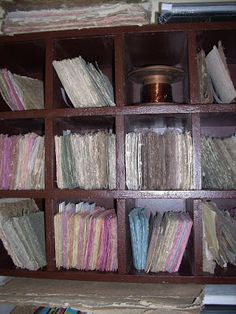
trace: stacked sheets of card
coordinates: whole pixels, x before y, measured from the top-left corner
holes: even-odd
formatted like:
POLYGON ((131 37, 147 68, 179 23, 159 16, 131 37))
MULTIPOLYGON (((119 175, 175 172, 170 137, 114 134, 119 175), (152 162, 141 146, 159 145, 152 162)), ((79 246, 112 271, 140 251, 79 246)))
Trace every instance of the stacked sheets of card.
POLYGON ((210 189, 236 189, 236 136, 226 138, 222 138, 202 137, 202 166, 203 184, 203 188, 210 189))
POLYGON ((44 137, 38 135, 34 133, 27 133, 29 134, 9 136, 9 135, 0 134, 0 189, 10 189, 14 190, 29 189, 44 189, 44 137))
POLYGON ((132 250, 134 267, 140 271, 145 270, 145 272, 178 272, 186 247, 189 237, 192 225, 192 221, 187 212, 166 212, 163 214, 144 208, 135 208, 129 213, 129 218, 131 237, 132 250))
POLYGON ((228 263, 236 265, 236 212, 235 208, 231 210, 226 210, 218 208, 214 202, 202 202, 202 211, 203 233, 203 270, 207 272, 214 273, 215 265, 217 264, 222 267, 227 267, 228 263))
POLYGON ((9 70, 5 69, 0 69, 0 91, 3 98, 12 111, 22 110, 37 109, 44 109, 44 91, 43 82, 39 80, 28 77, 15 74, 12 74, 9 70))
POLYGON ((57 183, 59 188, 74 188, 78 187, 82 189, 114 189, 116 186, 116 172, 115 135, 110 132, 104 131, 99 131, 94 133, 76 134, 65 132, 63 136, 55 136, 56 161, 57 169, 57 183))
POLYGON ((12 259, 16 267, 32 270, 36 270, 46 265, 45 248, 44 223, 44 213, 39 210, 34 200, 30 199, 0 199, 0 236, 5 248, 12 259))
POLYGON ((59 211, 54 217, 55 242, 56 264, 58 268, 62 267, 67 269, 74 268, 82 270, 116 271, 118 267, 117 250, 117 217, 114 209, 105 210, 103 207, 96 206, 96 204, 94 203, 81 202, 76 204, 72 203, 67 204, 63 203, 59 204, 59 211))
POLYGON ((101 71, 96 64, 96 68, 93 64, 87 62, 80 56, 72 59, 66 59, 59 61, 53 61, 53 65, 66 92, 71 102, 75 108, 92 107, 115 106, 113 92, 113 88, 110 82, 108 77, 101 72, 101 71))
POLYGON ((36 32, 53 30, 74 29, 97 27, 105 27, 121 25, 141 25, 149 23, 149 15, 147 11, 149 8, 150 2, 142 3, 132 3, 118 2, 104 1, 97 3, 83 2, 88 5, 82 5, 75 7, 66 7, 68 3, 64 3, 59 9, 55 8, 42 10, 42 3, 38 10, 17 10, 7 13, 4 23, 4 34, 10 34, 36 32))
POLYGON ((150 130, 137 131, 126 134, 125 150, 126 160, 126 184, 129 189, 134 190, 181 189, 183 190, 192 188, 192 138, 189 132, 182 133, 180 130, 172 130, 166 129, 165 133, 160 133, 150 130))

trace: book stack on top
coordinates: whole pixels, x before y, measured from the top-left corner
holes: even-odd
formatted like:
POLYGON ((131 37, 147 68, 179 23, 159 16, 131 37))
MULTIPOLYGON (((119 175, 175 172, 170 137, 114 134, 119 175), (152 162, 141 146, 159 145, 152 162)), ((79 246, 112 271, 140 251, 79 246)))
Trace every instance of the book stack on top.
POLYGON ((118 267, 117 248, 117 217, 114 209, 105 210, 103 207, 97 206, 95 203, 81 202, 76 204, 72 203, 67 204, 63 203, 59 204, 59 211, 54 217, 55 243, 56 261, 56 265, 58 268, 62 267, 67 269, 74 268, 82 270, 116 271, 118 267))
POLYGON ((44 213, 40 211, 34 200, 30 199, 0 199, 0 237, 6 250, 11 257, 16 267, 31 270, 38 270, 46 265, 45 246, 44 223, 44 213))
POLYGON ((187 212, 165 212, 164 214, 144 208, 135 208, 129 213, 129 218, 133 259, 134 267, 140 271, 145 270, 145 272, 167 272, 172 273, 178 271, 187 245, 192 226, 192 220, 187 212))

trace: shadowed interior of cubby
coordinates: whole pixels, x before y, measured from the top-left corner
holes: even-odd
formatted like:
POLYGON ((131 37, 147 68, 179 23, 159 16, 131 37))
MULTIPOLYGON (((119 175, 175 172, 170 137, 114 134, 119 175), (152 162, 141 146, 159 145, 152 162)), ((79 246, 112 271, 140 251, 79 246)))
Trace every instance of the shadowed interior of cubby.
POLYGON ((0 124, 0 134, 4 134, 15 135, 24 134, 33 132, 41 136, 44 135, 44 120, 42 119, 32 118, 34 119, 20 119, 6 120, 2 120, 0 124))
MULTIPOLYGON (((154 213, 156 212, 164 214, 164 213, 169 211, 174 212, 183 212, 187 211, 192 220, 193 220, 192 202, 181 199, 174 199, 170 200, 166 199, 127 199, 126 202, 127 228, 127 237, 128 241, 127 246, 128 264, 128 269, 130 273, 137 274, 148 274, 144 271, 137 271, 134 266, 133 262, 133 258, 131 240, 131 234, 129 222, 129 215, 133 208, 145 208, 150 210, 154 213)), ((193 233, 194 225, 193 225, 187 245, 179 269, 178 273, 171 273, 171 275, 193 275, 194 269, 194 250, 193 233)), ((153 274, 170 275, 170 273, 166 272, 160 272, 156 273, 150 272, 149 275, 153 274)), ((150 233, 149 235, 149 242, 150 240, 150 233)))
MULTIPOLYGON (((114 79, 115 75, 114 60, 114 40, 112 36, 101 36, 99 37, 82 37, 78 38, 62 39, 58 39, 54 41, 54 53, 53 60, 60 61, 66 59, 70 59, 75 58, 81 56, 86 62, 91 63, 96 67, 96 66, 106 75, 107 75, 114 88, 114 79)), ((54 108, 65 108, 69 106, 74 107, 69 98, 70 97, 66 97, 68 104, 68 106, 65 102, 62 97, 61 91, 62 85, 55 70, 53 72, 54 95, 53 99, 54 103, 54 108)))
MULTIPOLYGON (((42 80, 44 83, 45 77, 45 54, 46 46, 44 40, 32 40, 34 41, 16 42, 4 43, 0 43, 0 53, 1 57, 0 62, 0 68, 5 68, 13 73, 25 76, 42 80)), ((10 108, 6 104, 1 95, 0 96, 0 111, 10 111, 10 108)))
POLYGON ((132 71, 143 67, 156 65, 175 66, 184 70, 185 74, 183 80, 172 85, 172 89, 173 101, 179 103, 184 103, 188 102, 188 79, 187 40, 185 32, 162 32, 156 33, 152 33, 143 33, 131 34, 129 33, 125 35, 124 62, 125 86, 126 104, 133 104, 142 102, 140 97, 142 88, 141 84, 131 82, 128 78, 128 74, 132 71))

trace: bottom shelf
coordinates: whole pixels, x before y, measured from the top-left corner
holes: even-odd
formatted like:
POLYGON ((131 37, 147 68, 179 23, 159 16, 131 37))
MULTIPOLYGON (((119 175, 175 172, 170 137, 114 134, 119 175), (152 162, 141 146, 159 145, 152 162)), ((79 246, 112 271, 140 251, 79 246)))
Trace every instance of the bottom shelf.
POLYGON ((0 271, 0 276, 26 277, 33 278, 42 278, 53 279, 68 280, 91 281, 118 282, 137 283, 159 283, 166 284, 170 283, 175 284, 185 284, 189 283, 202 284, 236 284, 236 276, 235 271, 233 276, 226 275, 222 274, 221 276, 217 275, 209 275, 205 274, 201 276, 187 275, 180 275, 179 273, 173 274, 148 274, 139 272, 135 272, 131 274, 108 273, 90 272, 76 271, 71 270, 67 271, 48 271, 44 270, 36 271, 30 271, 18 269, 5 269, 1 268, 0 271))

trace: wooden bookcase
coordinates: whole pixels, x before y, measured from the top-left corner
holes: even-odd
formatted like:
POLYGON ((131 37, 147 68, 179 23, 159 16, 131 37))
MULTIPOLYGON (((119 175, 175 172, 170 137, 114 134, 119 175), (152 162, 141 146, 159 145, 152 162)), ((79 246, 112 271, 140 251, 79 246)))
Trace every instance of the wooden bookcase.
POLYGON ((236 22, 226 23, 212 23, 155 25, 73 30, 19 35, 0 38, 0 67, 22 75, 38 78, 44 81, 45 91, 45 109, 16 112, 11 112, 0 96, 0 132, 11 134, 33 131, 45 135, 45 190, 0 191, 0 197, 27 197, 34 198, 45 213, 45 227, 47 258, 47 266, 42 270, 33 272, 16 268, 2 245, 0 247, 0 275, 102 281, 186 283, 236 283, 236 268, 216 269, 214 276, 202 272, 202 240, 201 199, 213 200, 225 206, 236 206, 236 190, 202 190, 201 173, 201 134, 228 136, 236 133, 236 104, 200 104, 198 100, 198 81, 196 55, 201 47, 207 52, 220 40, 222 41, 233 80, 236 86, 236 22), (127 190, 125 183, 125 158, 124 139, 127 131, 152 125, 160 116, 171 122, 175 117, 180 117, 185 127, 191 131, 193 140, 193 172, 194 190, 136 191, 127 190), (115 207, 118 218, 118 273, 86 272, 75 270, 56 270, 55 263, 53 218, 58 209, 58 202, 70 200, 76 201, 84 200, 94 201, 107 208, 115 207), (179 273, 171 274, 166 273, 146 274, 135 271, 132 265, 128 213, 137 204, 149 204, 159 202, 166 206, 180 206, 189 212, 193 219, 193 229, 179 273), (116 135, 117 161, 117 186, 115 190, 61 190, 57 188, 56 179, 54 144, 54 135, 61 134, 63 129, 69 129, 74 131, 103 129, 112 128, 116 135), (78 109, 66 107, 60 92, 61 84, 52 66, 52 61, 75 57, 81 55, 86 61, 97 62, 104 73, 109 76, 114 88, 116 107, 109 107, 78 109), (135 68, 154 64, 169 65, 180 65, 186 72, 185 79, 174 88, 174 104, 147 105, 140 104, 140 88, 127 79, 128 73, 135 68))

